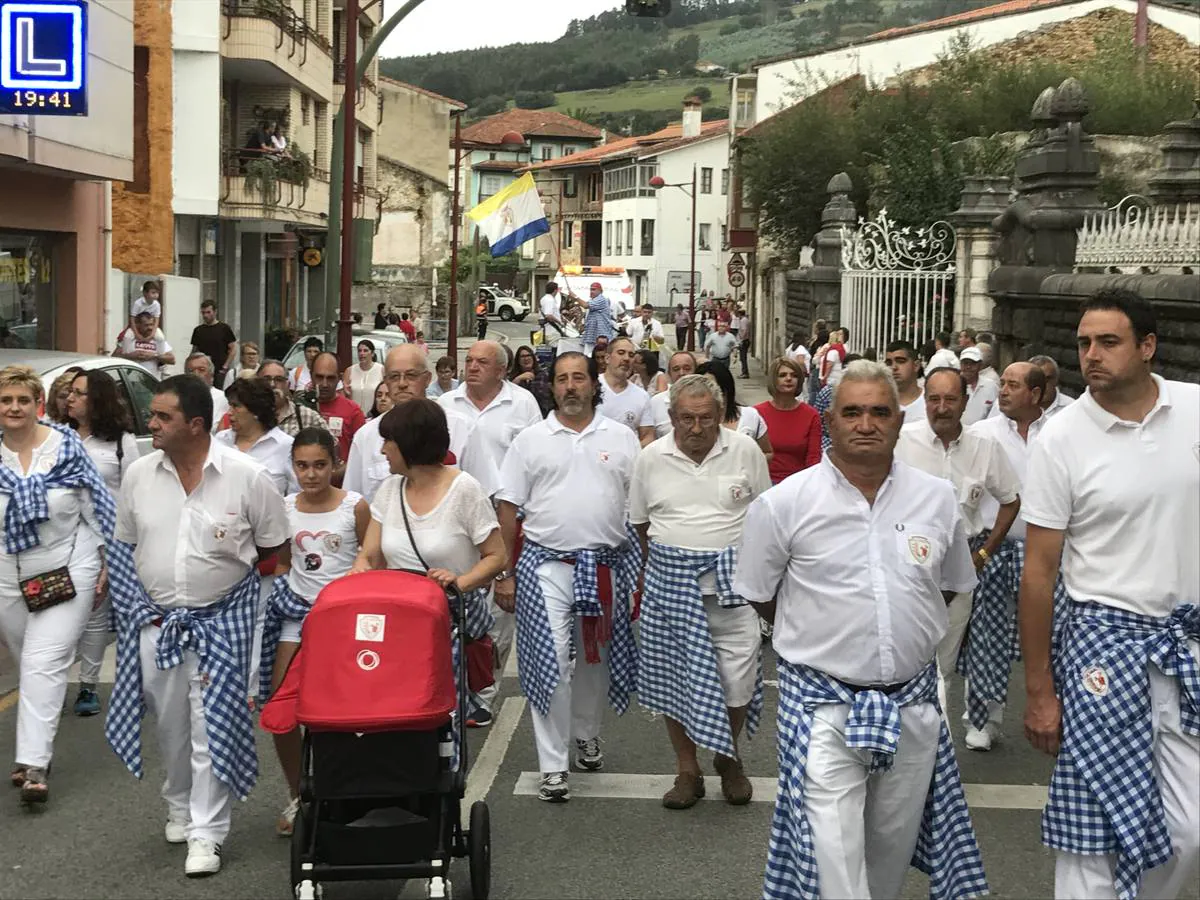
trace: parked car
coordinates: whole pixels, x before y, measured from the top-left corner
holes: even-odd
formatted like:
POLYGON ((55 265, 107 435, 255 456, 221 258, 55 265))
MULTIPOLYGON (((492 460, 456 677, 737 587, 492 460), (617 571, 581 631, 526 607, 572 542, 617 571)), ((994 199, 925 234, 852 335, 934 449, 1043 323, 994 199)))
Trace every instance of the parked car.
POLYGON ((487 295, 488 311, 489 317, 497 317, 503 321, 522 321, 528 316, 531 310, 526 301, 511 294, 505 292, 496 285, 481 285, 479 291, 487 295))
POLYGON ((148 429, 150 406, 158 380, 134 361, 107 356, 95 356, 70 352, 33 349, 0 350, 0 368, 18 364, 31 366, 42 378, 44 393, 48 393, 54 381, 72 365, 87 369, 103 369, 116 381, 119 394, 132 413, 136 439, 141 455, 152 451, 151 439, 148 429))
MULTIPOLYGON (((358 360, 355 349, 359 341, 366 339, 371 341, 375 348, 377 361, 383 363, 389 350, 400 344, 408 343, 407 338, 402 332, 397 332, 373 330, 368 332, 353 334, 351 347, 354 361, 358 360)), ((329 338, 318 335, 303 335, 292 346, 282 361, 288 372, 304 364, 304 342, 314 336, 320 338, 326 347, 332 350, 336 350, 336 341, 331 343, 329 338)))

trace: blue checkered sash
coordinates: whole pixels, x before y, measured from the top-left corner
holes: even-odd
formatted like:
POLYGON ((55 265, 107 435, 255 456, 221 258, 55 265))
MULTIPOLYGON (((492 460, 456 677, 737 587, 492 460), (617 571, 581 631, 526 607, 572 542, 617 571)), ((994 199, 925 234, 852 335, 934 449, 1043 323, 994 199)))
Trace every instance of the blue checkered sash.
POLYGON ((1188 647, 1188 639, 1200 639, 1200 608, 1193 604, 1181 605, 1165 618, 1143 616, 1096 603, 1072 601, 1063 637, 1060 691, 1063 713, 1063 740, 1050 783, 1049 798, 1042 817, 1042 840, 1048 847, 1078 854, 1116 854, 1115 894, 1123 900, 1137 896, 1143 872, 1167 862, 1173 853, 1155 765, 1149 664, 1180 682, 1181 725, 1186 733, 1200 737, 1200 664, 1188 647))
MULTIPOLYGON (((641 616, 638 676, 638 702, 646 708, 680 722, 696 745, 729 757, 738 755, 729 724, 727 705, 698 578, 712 571, 717 576, 717 604, 728 609, 747 605, 745 600, 731 591, 737 556, 736 546, 719 551, 690 550, 651 541, 641 616)), ((760 647, 755 690, 747 711, 746 732, 748 739, 757 731, 763 704, 762 664, 760 647)))
POLYGON ((272 693, 273 672, 277 649, 285 620, 303 621, 311 609, 313 601, 300 596, 293 591, 286 576, 275 577, 272 590, 266 602, 259 672, 259 686, 258 697, 260 702, 265 702, 272 693))
MULTIPOLYGON (((779 660, 778 738, 779 784, 771 828, 763 895, 768 900, 794 900, 820 897, 820 886, 811 828, 805 813, 805 782, 808 749, 814 711, 821 705, 844 704, 851 706, 845 728, 847 747, 872 752, 870 771, 883 777, 890 770, 901 733, 901 707, 923 703, 937 704, 937 669, 933 662, 895 694, 852 687, 815 669, 779 660)), ((972 897, 987 893, 988 887, 960 779, 949 730, 942 719, 936 762, 912 865, 929 875, 931 899, 972 897)))
POLYGON ((589 646, 588 633, 595 635, 597 643, 608 643, 609 703, 619 714, 623 714, 637 685, 637 651, 631 626, 631 596, 636 589, 642 561, 639 542, 628 539, 632 529, 626 528, 627 539, 620 547, 563 551, 552 549, 525 538, 516 571, 516 640, 519 663, 519 680, 523 693, 542 715, 548 714, 551 697, 561 678, 538 571, 545 562, 560 560, 574 561, 573 583, 576 615, 584 617, 583 630, 585 639, 584 660, 587 664, 599 663, 598 647, 589 646), (612 570, 615 582, 611 610, 602 607, 597 566, 606 566, 612 570))
POLYGON ((136 575, 131 546, 115 542, 118 551, 108 557, 110 589, 117 627, 117 671, 104 732, 111 747, 135 776, 142 778, 141 723, 145 710, 139 639, 144 626, 160 623, 155 666, 162 671, 181 664, 187 649, 197 653, 200 671, 208 679, 203 695, 207 734, 215 775, 243 800, 254 786, 258 772, 253 722, 245 696, 260 590, 260 577, 253 567, 219 602, 209 607, 164 609, 153 603, 136 575))

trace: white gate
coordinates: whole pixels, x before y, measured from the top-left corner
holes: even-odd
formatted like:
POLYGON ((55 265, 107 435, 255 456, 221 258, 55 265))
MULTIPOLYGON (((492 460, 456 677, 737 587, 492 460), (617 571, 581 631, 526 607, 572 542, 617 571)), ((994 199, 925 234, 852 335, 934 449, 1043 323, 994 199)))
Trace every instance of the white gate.
POLYGON ((883 208, 873 221, 860 220, 857 230, 842 228, 841 324, 850 330, 850 343, 856 352, 873 347, 882 362, 888 342, 903 339, 911 341, 919 351, 938 331, 949 330, 952 322, 956 242, 955 230, 942 220, 923 228, 898 227, 883 208))

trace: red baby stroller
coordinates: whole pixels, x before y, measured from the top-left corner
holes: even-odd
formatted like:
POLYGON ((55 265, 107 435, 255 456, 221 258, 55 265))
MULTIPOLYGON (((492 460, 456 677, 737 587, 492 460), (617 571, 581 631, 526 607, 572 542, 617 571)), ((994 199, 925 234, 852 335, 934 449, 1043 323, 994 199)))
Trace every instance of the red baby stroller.
POLYGON ((490 886, 490 830, 488 806, 482 801, 472 804, 468 830, 462 827, 460 802, 465 794, 467 759, 466 733, 465 604, 457 591, 458 688, 456 692, 449 603, 444 591, 421 573, 379 571, 343 577, 323 589, 303 625, 301 645, 281 685, 263 709, 262 727, 276 734, 304 725, 300 804, 292 837, 291 880, 297 900, 318 898, 322 881, 428 879, 427 897, 450 897, 450 859, 469 856, 472 892, 476 900, 487 900, 490 886), (451 766, 456 734, 459 748, 457 771, 451 766))

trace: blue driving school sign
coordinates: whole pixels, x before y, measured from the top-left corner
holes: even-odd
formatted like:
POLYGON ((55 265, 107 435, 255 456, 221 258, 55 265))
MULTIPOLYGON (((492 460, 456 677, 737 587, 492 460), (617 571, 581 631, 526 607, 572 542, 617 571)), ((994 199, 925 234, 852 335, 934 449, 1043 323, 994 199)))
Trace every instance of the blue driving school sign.
POLYGON ((0 114, 48 116, 83 116, 87 114, 87 0, 0 0, 0 114))

